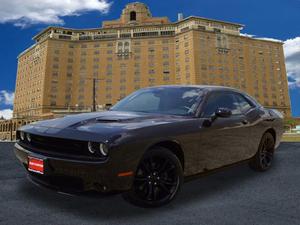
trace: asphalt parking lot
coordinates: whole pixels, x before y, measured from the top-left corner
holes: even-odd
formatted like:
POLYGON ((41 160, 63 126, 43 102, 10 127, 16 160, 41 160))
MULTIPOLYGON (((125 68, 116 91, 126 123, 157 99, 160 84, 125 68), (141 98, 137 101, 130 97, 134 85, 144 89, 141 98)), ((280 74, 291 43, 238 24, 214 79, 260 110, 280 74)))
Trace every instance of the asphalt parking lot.
POLYGON ((232 225, 237 224, 273 224, 300 224, 300 143, 282 143, 277 152, 275 161, 272 169, 265 173, 252 172, 247 165, 242 165, 186 183, 177 199, 169 205, 158 209, 142 209, 127 204, 119 195, 102 198, 98 196, 69 196, 60 194, 34 186, 28 181, 24 170, 13 156, 13 143, 0 143, 0 224, 95 224, 111 224, 137 225, 148 224, 154 225, 165 224, 195 224, 199 225, 224 224, 232 225))

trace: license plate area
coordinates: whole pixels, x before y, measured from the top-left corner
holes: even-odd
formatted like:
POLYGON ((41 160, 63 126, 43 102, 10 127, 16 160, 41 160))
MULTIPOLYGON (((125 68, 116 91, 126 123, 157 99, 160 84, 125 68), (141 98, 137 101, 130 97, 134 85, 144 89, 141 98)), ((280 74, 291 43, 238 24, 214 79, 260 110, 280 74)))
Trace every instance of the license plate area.
POLYGON ((28 170, 32 172, 40 174, 44 174, 44 161, 45 160, 34 157, 29 156, 28 159, 28 170))

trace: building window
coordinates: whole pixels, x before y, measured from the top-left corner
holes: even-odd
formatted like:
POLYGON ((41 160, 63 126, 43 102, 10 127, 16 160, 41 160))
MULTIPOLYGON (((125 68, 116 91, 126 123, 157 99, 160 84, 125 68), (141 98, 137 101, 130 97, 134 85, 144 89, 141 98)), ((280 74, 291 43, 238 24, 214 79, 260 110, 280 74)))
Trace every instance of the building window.
POLYGON ((137 12, 134 11, 130 12, 130 21, 136 21, 136 13, 137 12))
POLYGON ((221 30, 220 29, 214 28, 214 32, 219 33, 221 33, 221 30))
POLYGON ((118 45, 118 52, 121 52, 123 48, 123 42, 119 42, 118 45))

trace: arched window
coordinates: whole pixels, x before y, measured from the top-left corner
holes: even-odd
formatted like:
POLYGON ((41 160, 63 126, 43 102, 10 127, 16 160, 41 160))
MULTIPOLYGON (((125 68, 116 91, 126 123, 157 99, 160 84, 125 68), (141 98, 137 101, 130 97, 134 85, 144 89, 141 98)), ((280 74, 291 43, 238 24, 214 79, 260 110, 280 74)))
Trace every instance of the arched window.
POLYGON ((123 47, 123 43, 121 42, 119 42, 118 45, 118 51, 122 51, 123 47))
POLYGON ((134 11, 130 12, 130 21, 136 21, 136 13, 137 12, 134 11))
POLYGON ((129 42, 125 42, 124 45, 124 52, 127 53, 129 52, 130 45, 129 42))

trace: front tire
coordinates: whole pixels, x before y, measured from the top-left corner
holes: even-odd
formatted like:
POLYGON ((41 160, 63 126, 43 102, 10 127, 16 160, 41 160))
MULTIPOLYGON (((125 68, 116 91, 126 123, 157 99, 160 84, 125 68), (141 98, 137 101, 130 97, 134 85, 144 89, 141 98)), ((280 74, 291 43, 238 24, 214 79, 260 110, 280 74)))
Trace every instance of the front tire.
POLYGON ((251 168, 257 171, 261 171, 262 172, 267 170, 271 167, 273 159, 274 154, 275 142, 274 138, 272 134, 267 132, 267 133, 264 134, 259 145, 259 148, 256 154, 250 162, 249 164, 250 168, 251 168))
POLYGON ((162 206, 168 203, 174 199, 180 189, 183 182, 183 172, 181 164, 178 158, 169 150, 165 148, 161 147, 156 147, 146 152, 137 169, 132 187, 130 191, 123 194, 124 199, 132 204, 145 208, 162 206))

